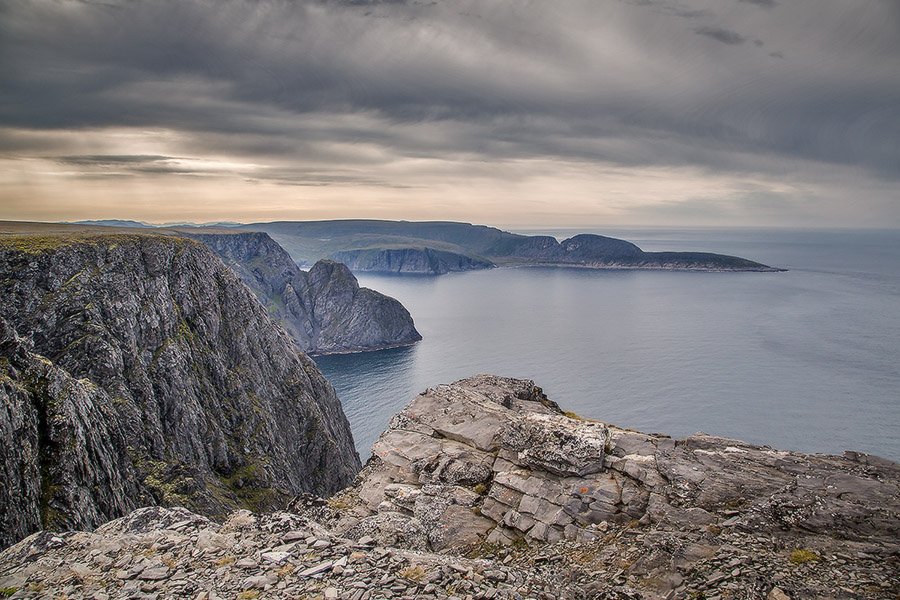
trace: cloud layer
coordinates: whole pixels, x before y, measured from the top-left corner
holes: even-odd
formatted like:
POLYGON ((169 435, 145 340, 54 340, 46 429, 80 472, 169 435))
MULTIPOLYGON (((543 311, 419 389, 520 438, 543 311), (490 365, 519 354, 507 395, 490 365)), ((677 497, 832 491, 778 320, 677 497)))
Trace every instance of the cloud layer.
POLYGON ((94 210, 91 216, 154 218, 146 211, 153 198, 174 218, 240 218, 344 216, 447 218, 513 223, 559 214, 573 220, 667 222, 698 220, 698 205, 717 223, 797 224, 900 223, 900 7, 895 0, 725 0, 650 0, 476 1, 108 0, 6 0, 0 8, 0 184, 8 218, 36 218, 72 210, 94 210), (767 198, 764 220, 747 198, 767 198), (224 214, 204 216, 214 196, 224 214))

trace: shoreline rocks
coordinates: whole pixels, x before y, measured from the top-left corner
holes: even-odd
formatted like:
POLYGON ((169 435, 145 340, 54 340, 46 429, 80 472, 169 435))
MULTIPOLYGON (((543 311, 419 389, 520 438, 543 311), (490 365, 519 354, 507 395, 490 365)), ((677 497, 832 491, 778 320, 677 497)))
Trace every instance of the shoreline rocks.
POLYGON ((446 547, 444 530, 454 530, 453 542, 461 545, 486 534, 488 542, 509 543, 519 538, 542 541, 593 541, 602 535, 595 529, 599 523, 643 523, 699 531, 709 527, 732 527, 755 532, 787 530, 838 536, 848 540, 900 539, 900 464, 851 452, 842 457, 784 452, 700 433, 682 440, 634 432, 564 413, 531 382, 482 375, 426 390, 398 413, 373 447, 373 455, 352 487, 338 496, 353 509, 334 522, 339 531, 373 521, 376 515, 393 512, 419 522, 426 530, 431 550, 446 547))

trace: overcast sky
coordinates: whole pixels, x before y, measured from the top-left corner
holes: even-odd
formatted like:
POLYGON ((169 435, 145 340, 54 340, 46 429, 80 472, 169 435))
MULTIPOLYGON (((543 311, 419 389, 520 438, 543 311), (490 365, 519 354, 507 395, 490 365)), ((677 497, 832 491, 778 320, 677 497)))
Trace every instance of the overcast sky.
POLYGON ((459 220, 503 226, 706 225, 839 226, 900 227, 900 0, 440 0, 434 1, 0 0, 0 218, 38 220, 125 218, 151 221, 255 221, 361 217, 459 220))

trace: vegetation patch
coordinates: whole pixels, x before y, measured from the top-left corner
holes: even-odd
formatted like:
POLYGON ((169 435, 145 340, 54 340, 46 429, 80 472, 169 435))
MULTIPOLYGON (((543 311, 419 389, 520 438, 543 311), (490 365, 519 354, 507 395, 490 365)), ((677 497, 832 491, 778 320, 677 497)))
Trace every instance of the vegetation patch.
POLYGON ((411 565, 411 566, 399 572, 398 575, 405 579, 416 582, 421 582, 426 578, 427 574, 425 570, 420 565, 411 565))
POLYGON ((808 562, 821 560, 821 557, 812 551, 805 549, 795 549, 790 556, 790 561, 794 564, 803 564, 808 562))
POLYGON ((596 423, 603 423, 599 421, 583 417, 572 411, 563 411, 563 415, 571 419, 585 422, 596 423))

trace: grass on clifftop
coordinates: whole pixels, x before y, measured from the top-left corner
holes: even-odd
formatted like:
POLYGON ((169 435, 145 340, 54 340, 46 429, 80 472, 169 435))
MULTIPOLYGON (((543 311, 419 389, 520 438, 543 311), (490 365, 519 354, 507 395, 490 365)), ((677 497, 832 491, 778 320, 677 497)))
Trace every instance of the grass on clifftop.
POLYGON ((114 247, 121 244, 138 243, 149 238, 164 240, 177 246, 199 243, 192 240, 185 238, 155 233, 138 234, 130 233, 60 233, 47 235, 34 234, 14 235, 0 235, 0 247, 27 254, 38 254, 48 251, 54 251, 63 247, 81 244, 114 247))

